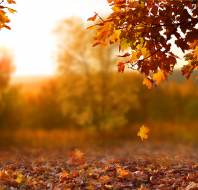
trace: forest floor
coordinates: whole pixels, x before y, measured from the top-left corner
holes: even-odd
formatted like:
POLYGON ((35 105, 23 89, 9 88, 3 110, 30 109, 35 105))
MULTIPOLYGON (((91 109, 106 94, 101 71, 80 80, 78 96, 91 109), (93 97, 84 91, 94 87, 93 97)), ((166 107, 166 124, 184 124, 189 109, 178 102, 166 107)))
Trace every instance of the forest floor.
POLYGON ((112 190, 123 189, 154 190, 154 189, 165 190, 184 190, 193 190, 198 189, 198 149, 196 145, 184 145, 171 143, 125 142, 118 145, 110 146, 99 146, 91 145, 88 147, 62 147, 56 148, 24 148, 20 147, 16 148, 0 148, 0 189, 3 190, 30 190, 32 189, 41 190, 50 189, 48 190, 91 189, 114 189, 112 190))

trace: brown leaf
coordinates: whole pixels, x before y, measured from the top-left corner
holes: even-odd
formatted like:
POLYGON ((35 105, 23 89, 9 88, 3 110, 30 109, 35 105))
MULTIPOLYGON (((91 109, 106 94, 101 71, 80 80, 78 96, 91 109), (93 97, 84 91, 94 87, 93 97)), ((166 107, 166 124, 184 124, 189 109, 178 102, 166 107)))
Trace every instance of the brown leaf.
POLYGON ((121 73, 125 71, 125 63, 123 62, 119 62, 118 65, 118 72, 122 72, 121 73))
POLYGON ((96 12, 95 15, 87 19, 87 21, 95 21, 98 15, 96 12))

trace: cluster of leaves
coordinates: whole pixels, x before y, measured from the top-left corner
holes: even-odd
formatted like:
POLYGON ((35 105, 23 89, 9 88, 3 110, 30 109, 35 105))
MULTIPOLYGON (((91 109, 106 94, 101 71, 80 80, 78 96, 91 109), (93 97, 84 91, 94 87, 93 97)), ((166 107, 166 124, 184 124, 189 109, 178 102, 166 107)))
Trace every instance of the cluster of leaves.
POLYGON ((10 21, 9 14, 12 14, 16 12, 16 10, 10 7, 12 4, 16 4, 15 0, 2 0, 0 3, 0 29, 1 29, 5 28, 10 30, 11 29, 9 25, 8 25, 10 21))
MULTIPOLYGON (((139 154, 138 150, 132 151, 133 146, 129 146, 129 150, 123 147, 110 152, 112 157, 113 153, 113 158, 109 159, 109 155, 104 155, 104 153, 98 153, 89 151, 92 156, 84 153, 77 149, 68 153, 68 157, 65 156, 65 152, 59 150, 47 151, 33 151, 30 149, 26 152, 20 151, 18 156, 9 151, 5 153, 1 152, 2 158, 1 158, 0 181, 0 189, 4 190, 9 189, 17 190, 18 189, 29 189, 27 190, 46 189, 85 189, 89 190, 98 189, 134 189, 139 190, 162 189, 179 189, 192 190, 198 188, 198 165, 192 162, 172 161, 168 158, 164 161, 160 161, 161 157, 155 158, 151 153, 151 151, 147 157, 142 156, 138 158, 131 157, 130 151, 134 157, 134 153, 139 154), (118 156, 115 155, 127 155, 128 160, 118 156)), ((165 154, 170 157, 167 152, 163 152, 163 158, 165 154)), ((153 150, 147 149, 147 152, 153 150)), ((180 154, 179 156, 180 160, 182 157, 180 154)))
POLYGON ((137 70, 143 74, 145 78, 143 83, 149 88, 156 84, 157 85, 168 77, 173 71, 179 57, 173 52, 172 44, 176 44, 177 47, 181 49, 186 56, 186 60, 190 63, 182 68, 183 75, 189 78, 192 71, 198 68, 197 46, 198 38, 198 31, 197 27, 198 19, 198 1, 182 0, 173 1, 171 0, 107 0, 112 9, 112 13, 105 19, 101 18, 97 13, 92 17, 87 20, 97 22, 89 28, 97 30, 94 40, 94 46, 99 45, 118 44, 120 53, 120 57, 124 57, 124 61, 118 63, 118 72, 124 72, 126 65, 132 69, 137 70))

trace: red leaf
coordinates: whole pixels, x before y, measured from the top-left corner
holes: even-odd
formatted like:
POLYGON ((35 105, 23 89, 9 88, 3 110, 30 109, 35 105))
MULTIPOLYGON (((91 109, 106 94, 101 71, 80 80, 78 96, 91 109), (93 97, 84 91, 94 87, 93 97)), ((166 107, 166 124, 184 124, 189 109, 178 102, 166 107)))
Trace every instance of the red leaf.
POLYGON ((118 65, 118 72, 124 72, 125 68, 125 63, 123 62, 119 62, 118 65))

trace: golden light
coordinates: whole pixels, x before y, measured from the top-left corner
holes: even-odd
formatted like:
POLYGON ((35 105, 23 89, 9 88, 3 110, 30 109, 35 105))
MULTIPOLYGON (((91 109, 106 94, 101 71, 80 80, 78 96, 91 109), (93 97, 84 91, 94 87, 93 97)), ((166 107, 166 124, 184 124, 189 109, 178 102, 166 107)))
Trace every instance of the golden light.
POLYGON ((106 0, 97 0, 97 2, 93 0, 75 0, 71 1, 67 0, 55 0, 57 1, 49 0, 18 0, 15 8, 18 12, 12 17, 12 21, 10 24, 13 30, 9 31, 5 30, 0 31, 0 46, 5 46, 9 48, 13 51, 15 58, 16 71, 14 74, 15 76, 28 75, 50 75, 54 74, 56 66, 54 54, 56 49, 55 42, 52 32, 58 21, 65 18, 73 16, 77 16, 82 17, 85 21, 89 17, 93 15, 94 11, 101 12, 106 12, 109 8, 106 0))

